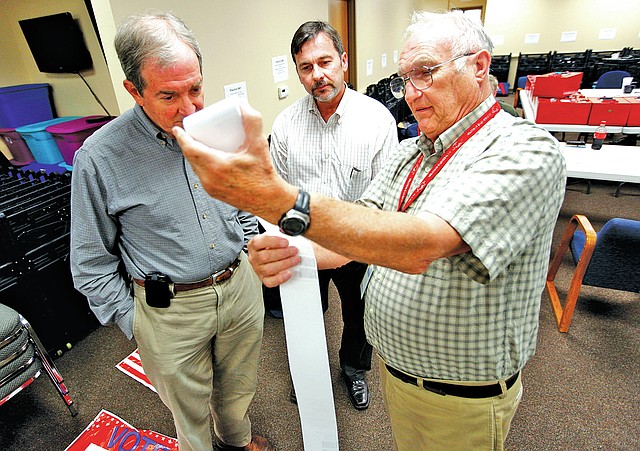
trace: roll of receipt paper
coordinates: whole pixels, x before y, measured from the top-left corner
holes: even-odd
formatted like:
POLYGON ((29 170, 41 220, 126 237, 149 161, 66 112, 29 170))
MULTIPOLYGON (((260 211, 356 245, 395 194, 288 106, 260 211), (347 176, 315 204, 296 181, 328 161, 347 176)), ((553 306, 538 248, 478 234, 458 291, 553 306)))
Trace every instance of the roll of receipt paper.
MULTIPOLYGON (((293 384, 295 389, 303 436, 304 451, 338 451, 338 433, 327 348, 316 261, 311 242, 302 236, 291 237, 286 236, 290 243, 298 248, 302 263, 291 269, 293 277, 280 286, 289 363, 293 384)), ((286 237, 275 226, 259 218, 267 234, 286 237)))
POLYGON ((185 131, 195 139, 200 142, 208 146, 216 149, 231 152, 236 150, 243 144, 245 137, 240 106, 240 99, 236 96, 231 96, 213 104, 184 118, 183 123, 185 131))

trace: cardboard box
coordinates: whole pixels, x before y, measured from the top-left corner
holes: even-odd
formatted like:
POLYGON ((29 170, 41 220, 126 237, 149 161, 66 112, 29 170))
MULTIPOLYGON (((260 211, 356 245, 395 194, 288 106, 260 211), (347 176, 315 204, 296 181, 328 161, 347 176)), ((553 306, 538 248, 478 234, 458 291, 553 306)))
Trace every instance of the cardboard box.
POLYGON ((602 121, 606 121, 606 125, 613 126, 623 126, 627 125, 631 104, 625 101, 621 101, 620 99, 598 98, 588 98, 592 105, 591 110, 587 124, 598 126, 602 121))
POLYGON ((531 75, 527 76, 527 87, 531 92, 532 96, 552 98, 561 98, 566 97, 579 91, 583 75, 583 72, 556 72, 540 75, 531 75))
POLYGON ((560 99, 552 98, 545 98, 535 97, 533 103, 536 114, 535 122, 541 124, 568 124, 585 125, 589 117, 592 104, 587 99, 581 98, 564 98, 560 99))

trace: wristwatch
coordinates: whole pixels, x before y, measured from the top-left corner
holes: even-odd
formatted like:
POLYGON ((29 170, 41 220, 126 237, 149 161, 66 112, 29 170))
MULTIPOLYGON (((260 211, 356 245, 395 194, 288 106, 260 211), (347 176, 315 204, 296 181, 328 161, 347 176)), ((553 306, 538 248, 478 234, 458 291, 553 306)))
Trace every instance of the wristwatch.
POLYGON ((295 203, 293 208, 285 213, 281 218, 279 222, 280 231, 285 234, 292 236, 296 236, 304 233, 308 229, 310 222, 309 210, 310 196, 306 191, 300 189, 295 203))

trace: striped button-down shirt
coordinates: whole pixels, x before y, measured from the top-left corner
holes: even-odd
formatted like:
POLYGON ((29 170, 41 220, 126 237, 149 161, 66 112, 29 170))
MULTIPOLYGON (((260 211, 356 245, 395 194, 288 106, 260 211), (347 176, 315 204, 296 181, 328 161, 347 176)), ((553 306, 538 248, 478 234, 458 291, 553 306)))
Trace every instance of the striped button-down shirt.
POLYGON ((394 118, 381 102, 347 88, 335 113, 325 122, 319 112, 313 98, 308 95, 299 100, 279 114, 274 123, 271 136, 271 152, 275 167, 281 176, 290 183, 306 190, 353 202, 360 196, 373 178, 379 171, 387 157, 396 150, 398 143, 397 127, 394 118))
MULTIPOLYGON (((564 195, 565 165, 556 140, 545 131, 528 122, 500 112, 462 146, 406 212, 415 215, 424 212, 432 213, 447 221, 470 247, 470 252, 434 261, 424 274, 412 275, 376 266, 366 292, 365 325, 368 339, 390 366, 420 377, 464 381, 490 381, 508 377, 519 371, 535 351, 540 301, 548 265, 552 233, 564 195)), ((399 153, 372 183, 361 199, 362 204, 396 212, 402 187, 419 153, 426 155, 416 179, 416 185, 447 148, 496 101, 490 97, 476 109, 432 142, 425 137, 403 141, 399 153), (431 150, 436 154, 428 159, 431 150)))

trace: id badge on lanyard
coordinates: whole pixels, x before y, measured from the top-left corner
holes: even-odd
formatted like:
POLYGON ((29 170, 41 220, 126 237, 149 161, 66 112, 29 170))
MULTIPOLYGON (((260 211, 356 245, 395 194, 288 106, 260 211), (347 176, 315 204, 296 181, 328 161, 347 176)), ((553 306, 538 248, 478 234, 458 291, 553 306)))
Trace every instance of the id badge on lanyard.
POLYGON ((500 106, 497 102, 477 120, 443 153, 442 157, 438 160, 413 192, 409 195, 408 191, 424 159, 424 155, 420 154, 414 165, 408 175, 402 189, 398 205, 397 210, 403 212, 413 203, 446 164, 455 154, 459 148, 469 140, 474 135, 491 119, 501 110, 500 106))

